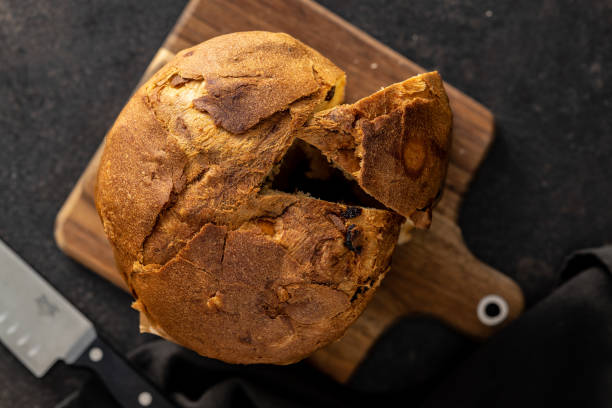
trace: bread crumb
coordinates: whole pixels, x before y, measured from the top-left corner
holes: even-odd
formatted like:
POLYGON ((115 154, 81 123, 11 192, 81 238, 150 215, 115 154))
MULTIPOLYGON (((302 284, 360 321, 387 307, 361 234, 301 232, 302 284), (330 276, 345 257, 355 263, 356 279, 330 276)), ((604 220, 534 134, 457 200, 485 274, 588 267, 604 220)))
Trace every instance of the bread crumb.
POLYGON ((221 309, 223 305, 220 292, 218 291, 217 291, 214 296, 208 299, 207 303, 207 307, 212 310, 219 310, 221 309))

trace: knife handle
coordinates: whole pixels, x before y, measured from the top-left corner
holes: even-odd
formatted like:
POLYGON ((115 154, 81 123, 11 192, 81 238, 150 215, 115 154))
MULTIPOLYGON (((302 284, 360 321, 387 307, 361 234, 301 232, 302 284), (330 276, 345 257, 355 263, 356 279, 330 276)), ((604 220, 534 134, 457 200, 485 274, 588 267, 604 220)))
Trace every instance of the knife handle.
POLYGON ((89 345, 85 351, 73 364, 86 367, 96 372, 101 380, 119 404, 126 408, 175 408, 172 404, 148 381, 132 367, 129 363, 102 340, 98 337, 89 345))

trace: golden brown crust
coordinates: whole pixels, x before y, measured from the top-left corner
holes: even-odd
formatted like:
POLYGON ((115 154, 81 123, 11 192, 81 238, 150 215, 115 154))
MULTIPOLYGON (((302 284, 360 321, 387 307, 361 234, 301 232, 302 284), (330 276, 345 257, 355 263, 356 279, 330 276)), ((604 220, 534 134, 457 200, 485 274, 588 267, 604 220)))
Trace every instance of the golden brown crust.
MULTIPOLYGON (((98 175, 96 204, 121 270, 128 271, 134 262, 165 264, 214 212, 216 219, 240 207, 246 198, 258 191, 262 181, 284 154, 294 138, 293 130, 299 127, 322 101, 330 88, 344 76, 343 72, 319 54, 287 35, 262 32, 247 32, 220 36, 181 52, 140 88, 128 103, 108 135, 98 175), (271 60, 279 64, 265 72, 266 81, 275 84, 280 96, 263 107, 256 103, 251 106, 257 116, 274 108, 280 109, 239 136, 216 126, 211 116, 198 110, 193 101, 207 94, 205 78, 221 72, 224 64, 229 65, 226 75, 249 77, 253 72, 253 67, 267 67, 271 60), (232 60, 231 49, 251 57, 255 62, 251 64, 242 60, 232 60), (283 45, 294 50, 292 59, 285 53, 277 58, 270 54, 275 49, 283 49, 283 45), (306 88, 284 87, 290 77, 306 88), (282 97, 285 88, 293 92, 289 97, 282 97), (216 61, 210 50, 222 56, 216 61), (313 81, 319 86, 313 93, 313 81), (297 100, 291 101, 298 93, 297 100)), ((257 86, 250 91, 258 92, 257 86)))
MULTIPOLYGON (((390 211, 354 207, 318 200, 303 194, 288 194, 264 188, 264 182, 284 156, 304 124, 316 112, 341 102, 344 92, 344 73, 321 55, 285 34, 246 32, 218 37, 182 52, 145 83, 129 101, 109 133, 98 174, 96 204, 122 273, 136 299, 134 307, 141 312, 142 329, 160 334, 202 354, 235 363, 263 362, 284 364, 296 361, 340 336, 360 313, 387 271, 403 217, 390 211)), ((393 142, 393 133, 406 130, 391 124, 386 133, 393 142)))
POLYGON ((320 91, 322 82, 333 84, 341 72, 326 59, 289 35, 281 33, 247 32, 220 36, 195 47, 181 51, 170 65, 176 70, 173 80, 177 87, 191 80, 201 80, 205 85, 206 93, 192 101, 195 108, 211 115, 215 124, 232 133, 240 134, 251 128, 261 120, 286 109, 296 100, 310 96, 320 91))
POLYGON ((440 195, 447 169, 451 140, 452 116, 442 81, 437 72, 429 72, 390 86, 351 105, 342 105, 317 113, 302 130, 299 137, 317 147, 334 163, 356 179, 364 190, 386 206, 411 219, 420 227, 428 227, 431 219, 431 209, 440 195))
POLYGON ((129 269, 139 253, 142 243, 151 230, 159 214, 169 201, 171 196, 181 184, 183 168, 186 162, 185 155, 172 139, 168 139, 166 131, 147 108, 143 94, 137 93, 124 108, 108 135, 99 170, 96 189, 96 204, 107 236, 113 245, 115 256, 122 272, 129 269))
POLYGON ((145 268, 134 270, 130 279, 133 288, 154 329, 163 332, 172 339, 207 356, 235 363, 288 363, 299 360, 318 348, 339 337, 361 312, 388 269, 391 255, 396 241, 401 217, 386 211, 363 209, 358 216, 346 219, 347 207, 306 197, 271 192, 249 203, 251 213, 237 230, 207 223, 174 258, 160 269, 145 268))

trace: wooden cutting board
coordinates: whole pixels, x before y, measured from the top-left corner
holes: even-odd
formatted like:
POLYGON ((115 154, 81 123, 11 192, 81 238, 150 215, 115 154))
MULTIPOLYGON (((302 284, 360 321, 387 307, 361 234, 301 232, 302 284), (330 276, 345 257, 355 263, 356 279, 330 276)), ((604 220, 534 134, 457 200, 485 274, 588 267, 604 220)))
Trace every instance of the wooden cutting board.
MULTIPOLYGON (((446 85, 454 116, 454 139, 445 190, 441 201, 434 212, 434 220, 430 231, 415 231, 410 242, 398 247, 394 255, 392 269, 363 315, 352 325, 342 339, 315 353, 309 360, 317 367, 339 381, 345 381, 381 333, 397 318, 409 314, 425 314, 437 317, 458 330, 476 338, 484 339, 520 314, 523 307, 523 297, 520 289, 511 279, 476 259, 466 247, 457 223, 458 212, 462 197, 492 142, 494 126, 492 114, 485 108, 450 85, 446 85), (496 295, 499 324, 482 314, 488 295, 496 295)), ((259 30, 287 32, 327 56, 347 73, 346 101, 352 102, 394 82, 401 81, 425 70, 317 4, 309 0, 236 0, 231 2, 222 0, 191 0, 142 78, 141 83, 179 51, 217 35, 238 31, 259 30)), ((57 217, 55 231, 56 241, 64 252, 124 289, 124 285, 115 267, 113 257, 94 206, 93 194, 101 147, 79 180, 57 217)), ((494 314, 496 306, 490 307, 489 312, 494 314)))

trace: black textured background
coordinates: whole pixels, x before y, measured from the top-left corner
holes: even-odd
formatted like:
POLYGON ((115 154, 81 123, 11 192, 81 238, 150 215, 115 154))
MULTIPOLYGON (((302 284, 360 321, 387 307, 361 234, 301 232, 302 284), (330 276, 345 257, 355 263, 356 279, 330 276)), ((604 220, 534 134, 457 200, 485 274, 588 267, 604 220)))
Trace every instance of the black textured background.
MULTIPOLYGON (((468 245, 479 258, 514 277, 522 286, 531 305, 546 295, 554 285, 553 273, 569 250, 612 242, 612 1, 432 1, 357 1, 323 0, 325 6, 424 67, 440 70, 444 79, 490 108, 497 119, 497 139, 466 199, 460 221, 468 245)), ((0 0, 0 236, 91 318, 103 335, 123 353, 150 338, 138 334, 137 313, 128 311, 131 298, 63 255, 55 246, 52 233, 55 215, 148 63, 181 12, 185 2, 170 0, 102 0, 88 1, 0 0)), ((0 345, 0 407, 51 407, 83 382, 83 372, 58 363, 43 380, 37 380, 0 345)))

